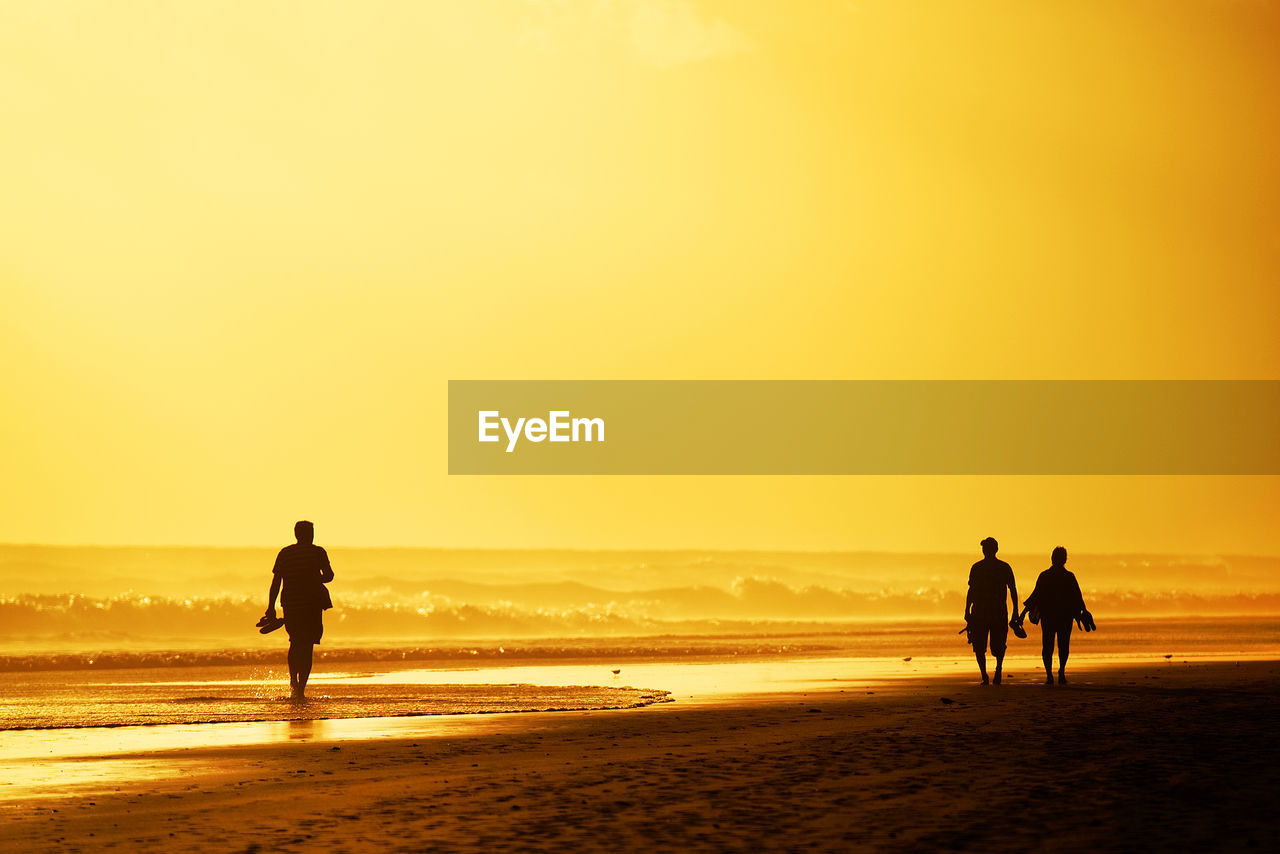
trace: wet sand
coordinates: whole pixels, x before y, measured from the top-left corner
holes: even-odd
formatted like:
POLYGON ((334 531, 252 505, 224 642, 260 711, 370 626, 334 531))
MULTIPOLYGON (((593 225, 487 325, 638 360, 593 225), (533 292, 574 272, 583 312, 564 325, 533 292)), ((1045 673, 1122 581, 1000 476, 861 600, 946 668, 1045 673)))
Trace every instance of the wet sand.
POLYGON ((462 728, 424 720, 420 731, 354 740, 347 720, 336 730, 316 721, 281 743, 118 754, 98 778, 83 774, 77 788, 5 802, 0 825, 3 850, 368 851, 547 849, 778 850, 1275 850, 1280 841, 1275 801, 1280 792, 1275 710, 1280 699, 1280 662, 1252 662, 1081 669, 1070 686, 1047 688, 1025 670, 1001 688, 979 688, 969 679, 946 674, 882 686, 732 698, 694 705, 675 703, 630 710, 470 717, 462 728))

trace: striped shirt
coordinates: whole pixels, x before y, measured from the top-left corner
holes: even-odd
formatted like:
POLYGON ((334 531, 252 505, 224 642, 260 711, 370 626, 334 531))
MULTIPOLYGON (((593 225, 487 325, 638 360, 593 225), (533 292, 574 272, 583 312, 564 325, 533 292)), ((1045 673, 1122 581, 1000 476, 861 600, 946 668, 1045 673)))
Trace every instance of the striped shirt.
POLYGON ((272 573, 282 580, 283 586, 280 602, 285 610, 321 610, 327 604, 322 583, 330 581, 335 577, 324 548, 310 544, 295 543, 284 548, 278 554, 272 573))
POLYGON ((1015 586, 1014 576, 1011 566, 1002 560, 991 556, 977 562, 971 567, 969 579, 970 596, 973 613, 984 619, 988 618, 1002 620, 1007 619, 1006 590, 1015 586))

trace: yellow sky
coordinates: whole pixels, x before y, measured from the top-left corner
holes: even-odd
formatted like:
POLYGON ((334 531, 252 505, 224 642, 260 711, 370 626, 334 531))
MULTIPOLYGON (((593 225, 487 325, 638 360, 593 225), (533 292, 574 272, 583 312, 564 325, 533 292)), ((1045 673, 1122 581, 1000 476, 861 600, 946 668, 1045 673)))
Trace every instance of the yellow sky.
POLYGON ((0 541, 241 544, 281 541, 296 517, 315 518, 323 541, 349 544, 776 547, 962 550, 989 532, 1031 550, 1061 541, 1084 551, 1279 551, 1279 478, 447 478, 444 399, 449 378, 1280 378, 1280 116, 1276 110, 1280 14, 1270 2, 1035 3, 509 2, 254 3, 30 3, 0 9, 0 383, 0 541))

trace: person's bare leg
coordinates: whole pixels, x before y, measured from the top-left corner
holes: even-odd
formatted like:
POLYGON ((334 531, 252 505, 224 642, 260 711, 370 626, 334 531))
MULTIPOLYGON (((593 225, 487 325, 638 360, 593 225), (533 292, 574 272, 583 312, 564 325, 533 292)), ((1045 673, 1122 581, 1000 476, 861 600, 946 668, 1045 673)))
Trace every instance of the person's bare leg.
POLYGON ((996 665, 992 681, 994 685, 999 686, 1002 680, 1002 669, 1004 654, 1005 654, 1003 650, 998 653, 994 653, 996 660, 996 665))
POLYGON ((289 653, 291 693, 292 699, 296 701, 305 699, 305 689, 312 666, 313 646, 308 643, 291 643, 289 653))
POLYGON ((985 685, 989 683, 989 679, 986 664, 985 652, 975 650, 975 656, 981 675, 981 684, 985 685))
POLYGON ((288 653, 288 660, 290 675, 290 681, 291 697, 297 699, 299 695, 299 672, 300 668, 299 659, 298 646, 291 643, 288 653))
POLYGON ((1052 667, 1054 640, 1054 633, 1046 628, 1042 628, 1042 658, 1046 674, 1046 679, 1045 684, 1050 685, 1054 684, 1052 667))
POLYGON ((1058 684, 1066 684, 1067 680, 1065 674, 1065 669, 1069 655, 1069 646, 1070 628, 1058 634, 1058 651, 1059 659, 1058 684))
POLYGON ((312 667, 314 646, 311 644, 304 644, 299 649, 299 661, 297 695, 299 699, 303 698, 306 686, 312 667))

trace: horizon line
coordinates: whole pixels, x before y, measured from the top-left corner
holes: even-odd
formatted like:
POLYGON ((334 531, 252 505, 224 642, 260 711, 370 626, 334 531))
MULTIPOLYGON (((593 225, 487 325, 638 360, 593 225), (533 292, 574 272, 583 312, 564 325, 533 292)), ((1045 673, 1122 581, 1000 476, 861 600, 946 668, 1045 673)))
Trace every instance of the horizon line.
MULTIPOLYGON (((825 549, 794 547, 746 548, 673 546, 645 547, 627 546, 617 547, 535 546, 360 545, 331 543, 323 547, 330 549, 405 551, 538 552, 617 553, 656 552, 674 553, 699 552, 734 554, 777 553, 819 555, 847 554, 852 555, 942 556, 951 557, 969 555, 968 551, 868 549, 844 548, 825 549)), ((280 545, 241 544, 231 545, 136 543, 61 543, 0 541, 0 548, 106 549, 176 549, 209 550, 280 549, 280 545)), ((1132 551, 1075 551, 1075 556, 1123 556, 1134 555, 1188 558, 1255 558, 1280 559, 1280 553, 1214 551, 1210 552, 1132 551)), ((1032 555, 1028 551, 1006 550, 1005 555, 1032 555)))

